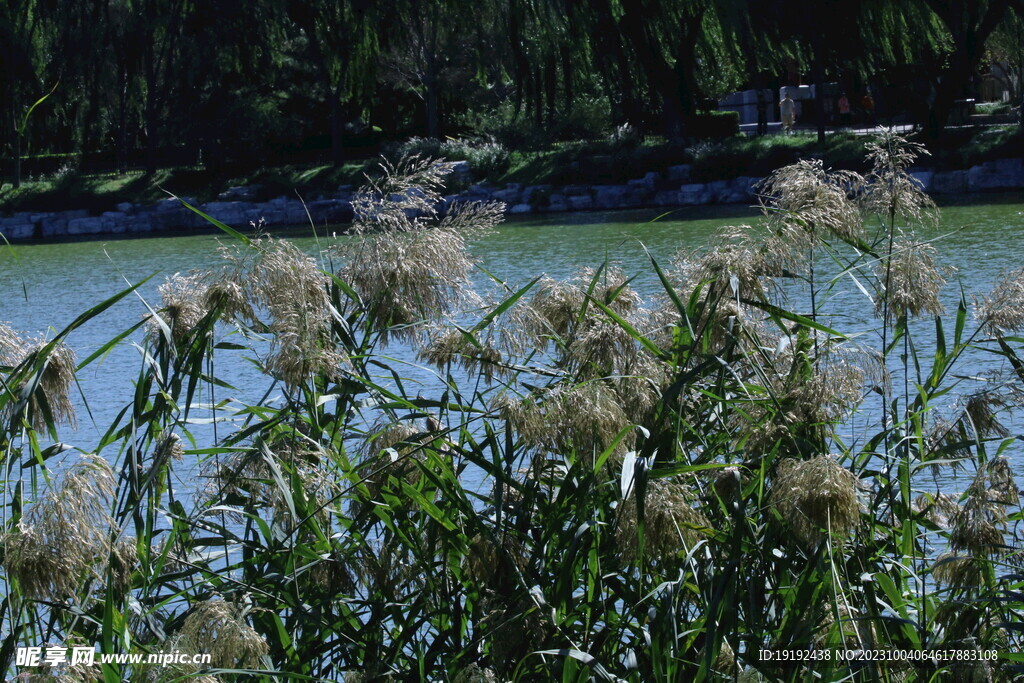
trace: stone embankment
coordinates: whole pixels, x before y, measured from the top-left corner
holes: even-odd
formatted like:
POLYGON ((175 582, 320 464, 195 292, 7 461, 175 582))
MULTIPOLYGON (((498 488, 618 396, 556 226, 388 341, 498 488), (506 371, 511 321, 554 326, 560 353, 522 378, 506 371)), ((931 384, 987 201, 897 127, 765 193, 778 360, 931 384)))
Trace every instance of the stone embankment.
MULTIPOLYGON (((625 184, 556 186, 510 184, 501 189, 481 184, 470 185, 462 192, 445 198, 445 204, 461 201, 497 200, 505 202, 508 214, 522 214, 739 203, 751 202, 759 178, 743 176, 733 179, 703 183, 691 182, 689 165, 671 166, 665 175, 653 172, 625 184)), ((158 232, 199 229, 208 225, 204 219, 171 197, 151 205, 119 204, 115 210, 92 216, 86 210, 20 212, 0 219, 0 231, 7 240, 59 239, 70 236, 158 232)), ((267 226, 301 225, 313 221, 317 226, 349 222, 352 217, 352 187, 343 185, 332 196, 316 198, 304 204, 300 200, 282 197, 260 202, 250 199, 256 192, 251 188, 232 188, 218 200, 196 206, 204 213, 233 227, 262 221, 267 226)), ((1024 159, 1005 159, 988 162, 965 170, 937 172, 923 169, 912 173, 929 194, 978 192, 1024 188, 1024 159)), ((455 179, 465 185, 470 171, 464 161, 456 165, 455 179)))

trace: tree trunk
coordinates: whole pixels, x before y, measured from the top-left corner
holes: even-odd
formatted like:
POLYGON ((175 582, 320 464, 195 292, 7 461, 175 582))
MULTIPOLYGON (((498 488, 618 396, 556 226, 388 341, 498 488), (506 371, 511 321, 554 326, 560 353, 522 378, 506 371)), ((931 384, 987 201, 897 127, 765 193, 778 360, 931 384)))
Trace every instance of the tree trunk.
POLYGON ((13 188, 19 188, 21 184, 20 134, 19 136, 15 99, 12 57, 8 49, 6 73, 7 77, 7 85, 6 92, 7 96, 6 109, 9 121, 8 130, 11 136, 10 147, 12 155, 11 174, 13 188))
POLYGON ((553 52, 547 56, 544 73, 545 83, 546 115, 546 124, 550 130, 554 123, 556 108, 557 84, 557 65, 556 58, 553 52))
POLYGON ((127 116, 128 100, 128 79, 127 68, 121 71, 121 87, 119 95, 118 128, 118 141, 116 155, 116 162, 119 172, 123 173, 127 172, 129 163, 128 160, 129 151, 128 146, 127 116))
POLYGON ((976 0, 932 0, 929 4, 945 25, 952 38, 954 48, 949 57, 949 65, 936 89, 936 97, 928 117, 928 134, 934 141, 939 138, 948 121, 956 99, 963 96, 969 86, 969 82, 983 55, 986 41, 1005 16, 1010 0, 992 0, 984 7, 976 0))
POLYGON ((817 141, 819 145, 824 146, 826 137, 825 121, 824 92, 825 81, 824 54, 825 49, 820 32, 812 32, 816 37, 813 48, 812 78, 815 88, 814 107, 817 129, 817 141))
POLYGON ((146 87, 147 85, 145 112, 146 153, 145 158, 145 171, 147 175, 154 175, 157 169, 158 136, 157 132, 158 124, 157 87, 156 83, 155 68, 150 58, 146 65, 146 87))
POLYGON ((523 42, 520 30, 520 22, 519 13, 514 0, 509 0, 509 33, 510 47, 513 59, 514 105, 513 121, 517 121, 522 111, 524 99, 529 100, 529 64, 523 48, 523 42))
POLYGON ((21 137, 16 130, 14 137, 13 161, 12 178, 12 183, 14 188, 19 188, 21 185, 21 137))
POLYGON ((565 115, 571 114, 574 103, 574 81, 573 76, 574 70, 572 66, 571 55, 569 48, 566 44, 561 47, 561 67, 563 82, 563 93, 564 111, 565 115))
POLYGON ((539 128, 543 126, 543 102, 544 96, 541 71, 540 67, 537 67, 532 70, 532 76, 534 97, 532 102, 534 110, 534 120, 537 127, 539 128))
POLYGON ((330 126, 331 148, 331 161, 333 165, 338 166, 342 164, 344 159, 343 142, 343 132, 342 117, 339 86, 335 85, 329 90, 330 94, 330 126))
POLYGON ((702 11, 695 15, 684 17, 680 20, 677 40, 674 52, 675 63, 673 67, 673 78, 675 85, 675 99, 678 104, 678 130, 673 139, 684 139, 687 132, 687 119, 696 113, 696 101, 697 87, 694 69, 697 63, 695 50, 697 42, 694 38, 702 20, 702 11))
POLYGON ((440 134, 440 120, 439 103, 440 105, 435 59, 430 56, 427 63, 427 72, 425 80, 426 94, 425 100, 426 110, 427 136, 431 138, 438 138, 440 134))

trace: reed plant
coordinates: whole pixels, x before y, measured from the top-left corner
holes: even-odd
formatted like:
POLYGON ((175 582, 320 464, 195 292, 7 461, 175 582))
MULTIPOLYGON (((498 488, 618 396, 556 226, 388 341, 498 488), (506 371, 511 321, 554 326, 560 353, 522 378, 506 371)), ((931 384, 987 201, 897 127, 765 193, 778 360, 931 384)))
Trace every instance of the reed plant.
POLYGON ((1004 424, 1023 396, 1024 290, 1019 269, 974 301, 943 296, 953 279, 925 229, 938 213, 906 171, 921 148, 887 132, 866 151, 871 173, 831 172, 815 161, 784 168, 763 183, 759 224, 723 229, 710 247, 649 264, 661 291, 645 300, 614 264, 593 264, 568 279, 509 284, 477 263, 467 244, 501 222, 501 205, 441 206, 441 187, 451 164, 414 158, 389 166, 356 197, 352 232, 311 257, 283 239, 245 236, 226 226, 223 267, 168 278, 141 320, 77 363, 67 344, 74 329, 134 292, 136 285, 86 312, 52 339, 31 341, 0 326, 4 466, 0 667, 23 680, 316 680, 369 681, 1012 680, 1020 669, 1024 602, 1018 549, 1019 494, 1012 467, 1019 440, 1004 424), (73 419, 73 374, 128 338, 139 339, 140 361, 134 392, 96 445, 63 445, 58 431, 73 419), (84 645, 109 653, 210 653, 209 666, 127 664, 16 667, 16 647, 84 645), (266 381, 260 401, 226 400, 237 389, 217 373, 228 353, 247 359, 266 381), (414 386, 388 347, 410 345, 434 383, 414 386), (918 652, 909 659, 838 660, 847 649, 918 652), (977 354, 991 356, 1003 370, 969 378, 958 367, 977 354), (213 440, 199 439, 192 425, 214 418, 213 440))

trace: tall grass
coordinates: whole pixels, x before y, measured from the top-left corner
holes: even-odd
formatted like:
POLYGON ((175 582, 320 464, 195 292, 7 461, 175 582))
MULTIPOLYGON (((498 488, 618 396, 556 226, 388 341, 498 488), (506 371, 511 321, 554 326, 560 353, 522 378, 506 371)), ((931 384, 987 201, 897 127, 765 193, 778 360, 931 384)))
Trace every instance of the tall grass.
MULTIPOLYGON (((581 269, 573 278, 472 286, 476 267, 466 241, 501 222, 500 205, 467 205, 437 214, 447 164, 413 159, 392 167, 356 197, 353 233, 313 259, 286 241, 232 234, 221 268, 168 279, 142 321, 112 338, 111 345, 145 329, 135 393, 98 443, 82 456, 59 444, 59 429, 70 420, 74 362, 65 344, 71 331, 133 290, 100 304, 51 340, 30 341, 0 327, 2 436, 8 485, 3 510, 2 668, 8 675, 83 680, 277 679, 491 681, 518 680, 860 680, 1010 680, 1020 662, 1022 593, 1017 550, 1019 500, 1010 460, 1018 446, 1000 419, 1021 400, 1022 272, 1013 272, 988 295, 944 312, 938 252, 917 233, 937 213, 905 171, 920 148, 887 133, 869 148, 870 174, 832 173, 812 161, 781 169, 763 187, 763 221, 723 230, 712 248, 651 265, 661 292, 646 302, 612 263, 581 269), (113 653, 209 652, 212 665, 14 667, 16 647, 78 644, 113 653), (225 354, 244 356, 267 378, 264 399, 242 407, 223 398, 235 390, 217 375, 225 354), (437 379, 431 392, 405 382, 405 368, 387 352, 394 342, 412 345, 437 379), (971 385, 958 368, 968 354, 991 354, 1006 368, 971 385), (917 650, 916 660, 837 662, 837 650, 917 650), (967 473, 963 492, 937 489, 932 472, 956 468, 967 473), (218 421, 215 441, 197 441, 189 427, 211 413, 218 421), (850 315, 873 321, 865 331, 833 329, 850 315), (998 650, 995 662, 968 658, 998 650)), ((79 370, 106 352, 106 346, 76 365, 79 370)))

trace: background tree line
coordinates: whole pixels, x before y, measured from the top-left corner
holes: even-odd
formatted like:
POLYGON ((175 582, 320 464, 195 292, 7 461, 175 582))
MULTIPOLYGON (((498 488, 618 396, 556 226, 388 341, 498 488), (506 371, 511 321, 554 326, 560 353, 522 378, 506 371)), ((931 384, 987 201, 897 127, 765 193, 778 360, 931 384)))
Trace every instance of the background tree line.
POLYGON ((645 134, 685 139, 690 118, 708 100, 742 87, 777 87, 793 72, 813 82, 866 83, 868 78, 887 72, 926 105, 930 132, 939 136, 955 100, 966 95, 985 55, 1019 55, 1024 0, 473 0, 201 0, 6 0, 0 6, 0 131, 6 175, 20 183, 19 159, 29 154, 75 154, 114 169, 185 164, 268 163, 328 158, 336 163, 384 140, 416 135, 501 134, 514 145, 561 138, 579 138, 626 122, 645 134))

